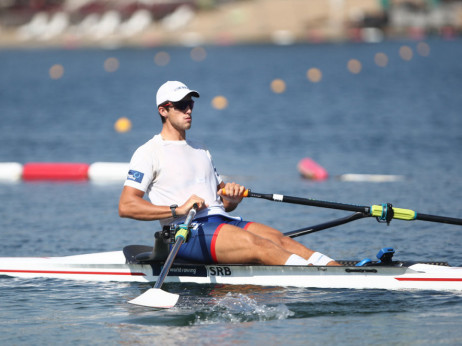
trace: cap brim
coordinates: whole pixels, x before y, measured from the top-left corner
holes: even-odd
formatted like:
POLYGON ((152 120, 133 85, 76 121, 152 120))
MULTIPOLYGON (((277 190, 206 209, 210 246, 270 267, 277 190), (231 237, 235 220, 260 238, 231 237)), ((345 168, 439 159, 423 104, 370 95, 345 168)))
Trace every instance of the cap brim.
POLYGON ((182 92, 176 93, 175 97, 170 99, 169 100, 169 101, 176 102, 181 100, 187 96, 188 95, 190 95, 196 97, 200 97, 199 93, 197 91, 193 90, 184 90, 184 92, 182 92))

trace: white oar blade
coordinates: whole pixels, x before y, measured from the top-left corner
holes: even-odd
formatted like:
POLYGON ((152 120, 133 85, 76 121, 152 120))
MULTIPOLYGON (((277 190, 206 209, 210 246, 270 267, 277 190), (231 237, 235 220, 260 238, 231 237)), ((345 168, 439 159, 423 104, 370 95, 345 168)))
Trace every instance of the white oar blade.
POLYGON ((174 307, 177 302, 179 298, 179 295, 170 293, 165 291, 159 288, 151 288, 144 293, 137 297, 127 302, 129 303, 142 306, 155 308, 160 309, 166 309, 174 307))

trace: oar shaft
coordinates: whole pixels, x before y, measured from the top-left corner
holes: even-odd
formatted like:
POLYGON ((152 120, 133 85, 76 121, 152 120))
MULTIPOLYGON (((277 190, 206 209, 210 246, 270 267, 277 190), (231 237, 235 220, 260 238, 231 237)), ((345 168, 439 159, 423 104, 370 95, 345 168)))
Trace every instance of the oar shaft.
MULTIPOLYGON (((462 225, 462 219, 455 218, 442 216, 433 215, 418 213, 412 210, 408 209, 397 208, 393 207, 393 214, 394 212, 393 218, 396 219, 412 221, 413 220, 419 220, 433 222, 450 224, 457 225, 462 225)), ((371 216, 380 217, 383 210, 383 206, 373 205, 371 208, 371 216)))
POLYGON ((179 237, 175 243, 164 265, 163 269, 160 274, 154 286, 154 288, 161 288, 162 285, 165 280, 166 276, 167 276, 179 250, 184 241, 184 237, 179 237))
POLYGON ((277 194, 266 194, 256 193, 249 190, 245 190, 244 197, 249 197, 260 198, 279 202, 283 202, 287 203, 320 207, 334 209, 338 209, 348 211, 356 212, 360 212, 368 214, 370 213, 370 207, 353 205, 334 202, 323 201, 311 199, 296 197, 288 196, 277 194))
POLYGON ((169 272, 172 265, 181 246, 185 240, 190 225, 196 214, 197 205, 193 205, 195 206, 190 210, 186 219, 184 225, 179 231, 180 232, 179 236, 176 236, 176 240, 174 245, 168 256, 166 262, 165 260, 164 266, 153 288, 160 288, 169 272))
POLYGON ((434 222, 450 224, 457 225, 462 225, 462 219, 440 216, 424 214, 416 213, 416 220, 420 220, 434 222))
POLYGON ((194 204, 193 208, 190 210, 184 223, 189 229, 189 227, 192 221, 196 215, 197 211, 197 204, 194 204))
MULTIPOLYGON (((361 206, 334 202, 323 201, 312 199, 288 196, 277 194, 265 194, 253 192, 250 190, 245 190, 243 196, 246 197, 251 197, 265 199, 273 201, 304 205, 327 208, 363 213, 367 216, 371 216, 381 218, 383 215, 384 209, 384 205, 361 206)), ((393 218, 396 219, 412 221, 413 220, 418 220, 442 223, 457 225, 462 225, 462 219, 450 217, 431 215, 418 213, 413 210, 393 207, 393 218)))
POLYGON ((364 213, 358 212, 346 217, 334 220, 317 225, 304 228, 292 231, 286 232, 284 234, 285 236, 293 238, 304 235, 309 234, 330 228, 345 224, 362 218, 367 217, 364 213))

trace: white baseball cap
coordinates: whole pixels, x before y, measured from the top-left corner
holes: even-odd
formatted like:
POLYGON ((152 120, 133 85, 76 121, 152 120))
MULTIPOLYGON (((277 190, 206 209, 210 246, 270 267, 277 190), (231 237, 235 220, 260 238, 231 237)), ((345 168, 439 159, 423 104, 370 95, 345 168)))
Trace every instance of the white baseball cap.
POLYGON ((191 94, 195 97, 200 97, 199 93, 195 90, 191 90, 184 84, 178 81, 167 81, 158 89, 156 97, 156 102, 158 107, 163 103, 167 101, 176 102, 182 100, 186 95, 191 94))

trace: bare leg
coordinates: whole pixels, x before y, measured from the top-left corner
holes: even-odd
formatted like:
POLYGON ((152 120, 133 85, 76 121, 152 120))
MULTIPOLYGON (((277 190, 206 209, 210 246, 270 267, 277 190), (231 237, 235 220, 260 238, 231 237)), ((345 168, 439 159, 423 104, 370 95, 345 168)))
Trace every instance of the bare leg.
POLYGON ((289 237, 284 236, 281 232, 275 229, 260 223, 251 223, 247 229, 250 232, 261 237, 268 239, 286 250, 291 253, 296 254, 306 259, 307 259, 315 252, 300 243, 289 237))
MULTIPOLYGON (((251 233, 270 240, 277 245, 292 254, 295 254, 304 258, 308 260, 313 254, 315 251, 311 250, 300 243, 289 237, 285 236, 279 231, 271 227, 258 223, 251 223, 247 229, 251 233)), ((332 261, 327 264, 330 265, 340 265, 336 262, 332 261)))
POLYGON ((257 263, 271 265, 283 265, 292 254, 272 241, 238 227, 230 225, 224 225, 221 229, 216 240, 215 247, 216 256, 219 263, 257 263))

